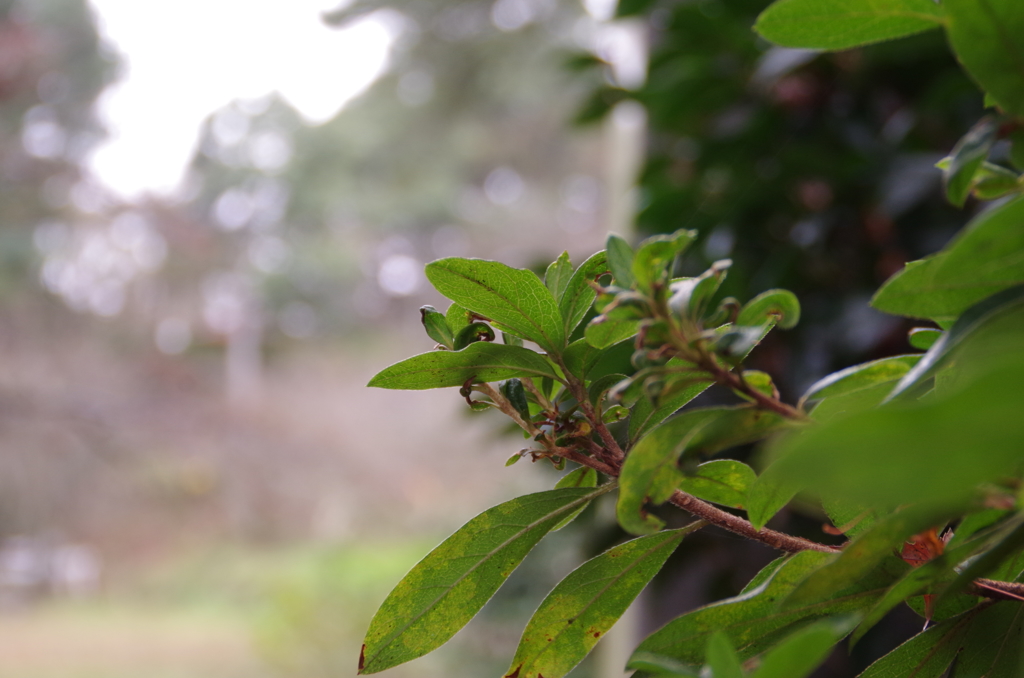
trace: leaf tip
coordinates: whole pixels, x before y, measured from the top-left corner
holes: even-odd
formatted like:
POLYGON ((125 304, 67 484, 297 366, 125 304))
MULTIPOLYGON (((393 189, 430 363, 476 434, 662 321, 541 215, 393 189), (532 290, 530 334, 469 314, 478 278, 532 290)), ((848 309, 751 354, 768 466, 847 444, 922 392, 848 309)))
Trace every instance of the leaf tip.
POLYGON ((365 664, 365 653, 366 647, 365 642, 361 647, 358 663, 358 673, 362 675, 365 664))

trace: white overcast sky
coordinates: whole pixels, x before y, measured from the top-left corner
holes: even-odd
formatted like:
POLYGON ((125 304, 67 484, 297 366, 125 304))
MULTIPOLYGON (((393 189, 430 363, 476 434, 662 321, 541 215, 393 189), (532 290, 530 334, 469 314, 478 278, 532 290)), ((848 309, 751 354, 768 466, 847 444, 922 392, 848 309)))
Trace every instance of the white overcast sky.
POLYGON ((321 11, 339 6, 337 0, 178 0, 170 5, 136 0, 90 0, 99 22, 102 37, 125 61, 124 77, 101 97, 98 112, 110 131, 110 139, 90 158, 89 167, 98 180, 119 196, 130 199, 149 193, 169 195, 179 185, 197 144, 200 127, 208 115, 233 101, 257 99, 277 91, 312 125, 330 120, 349 100, 370 85, 386 68, 393 28, 382 17, 371 17, 338 31, 321 22, 321 11))

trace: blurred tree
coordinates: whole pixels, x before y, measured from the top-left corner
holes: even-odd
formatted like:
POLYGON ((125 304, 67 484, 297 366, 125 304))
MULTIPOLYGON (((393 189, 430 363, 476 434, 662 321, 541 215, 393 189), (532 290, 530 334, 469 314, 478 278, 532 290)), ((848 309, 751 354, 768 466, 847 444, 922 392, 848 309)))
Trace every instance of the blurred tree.
POLYGON ((412 294, 420 289, 422 262, 448 254, 497 253, 523 263, 566 247, 579 255, 600 241, 603 204, 601 137, 566 133, 565 124, 592 81, 574 78, 558 67, 563 55, 587 41, 596 24, 577 4, 520 1, 470 2, 356 3, 326 19, 339 26, 371 12, 390 23, 397 36, 388 73, 332 120, 319 126, 309 126, 278 97, 234 103, 210 117, 191 170, 192 195, 181 211, 206 253, 201 261, 175 262, 178 239, 172 237, 168 281, 185 296, 201 281, 205 323, 223 334, 230 321, 218 328, 216 307, 249 306, 254 329, 276 346, 290 339, 352 331, 409 309, 412 294))
POLYGON ((79 163, 104 134, 92 112, 91 104, 115 74, 115 61, 102 52, 85 0, 41 0, 29 3, 8 0, 0 4, 0 171, 5 189, 0 200, 0 219, 5 227, 0 232, 0 274, 4 291, 26 291, 36 287, 24 284, 33 278, 33 236, 37 249, 45 253, 61 247, 71 236, 70 224, 76 217, 75 210, 94 208, 96 199, 83 179, 79 163))

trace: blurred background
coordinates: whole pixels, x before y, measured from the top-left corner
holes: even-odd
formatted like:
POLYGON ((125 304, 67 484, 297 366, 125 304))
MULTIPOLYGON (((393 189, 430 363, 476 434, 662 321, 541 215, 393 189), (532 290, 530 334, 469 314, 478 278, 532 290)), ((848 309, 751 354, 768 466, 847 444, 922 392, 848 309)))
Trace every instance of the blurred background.
MULTIPOLYGON (((355 0, 351 2, 186 0, 167 6, 121 0, 0 0, 0 586, 0 678, 311 678, 352 675, 365 626, 388 590, 427 550, 477 512, 514 495, 551 486, 551 469, 502 463, 520 447, 490 415, 471 415, 455 392, 372 392, 363 386, 382 366, 432 347, 419 325, 419 305, 445 306, 422 277, 423 263, 442 256, 477 256, 537 268, 567 249, 576 264, 601 247, 610 229, 633 238, 688 227, 701 234, 683 269, 696 274, 717 258, 736 261, 723 293, 745 298, 776 285, 796 290, 806 309, 800 329, 773 337, 752 359, 793 399, 816 378, 851 363, 907 350, 906 325, 867 308, 870 292, 908 260, 938 250, 968 217, 940 200, 938 161, 980 114, 982 97, 956 67, 938 33, 835 55, 771 48, 749 30, 764 0, 355 0)), ((529 615, 548 588, 595 549, 617 539, 609 506, 599 505, 532 555, 480 617, 444 649, 387 676, 500 676, 529 615)), ((710 531, 682 549, 632 625, 648 630, 688 608, 737 591, 771 552, 710 531)), ((583 664, 573 676, 619 676, 614 639, 599 660, 583 664)), ((786 514, 780 527, 821 536, 815 516, 786 514)), ((837 676, 856 669, 863 656, 829 669, 837 676)))

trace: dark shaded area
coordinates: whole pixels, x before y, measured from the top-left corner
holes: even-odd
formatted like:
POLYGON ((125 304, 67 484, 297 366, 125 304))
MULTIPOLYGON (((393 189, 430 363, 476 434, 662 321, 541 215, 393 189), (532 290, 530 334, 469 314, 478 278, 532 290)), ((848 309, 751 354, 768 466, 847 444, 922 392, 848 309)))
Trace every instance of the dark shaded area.
MULTIPOLYGON (((719 295, 747 299, 769 288, 783 287, 797 293, 804 311, 796 330, 771 333, 746 365, 771 373, 785 400, 792 402, 816 379, 848 365, 909 351, 905 333, 913 324, 873 310, 867 305, 874 290, 906 262, 937 251, 971 216, 940 198, 940 172, 933 167, 982 113, 982 96, 957 65, 939 30, 868 48, 830 54, 775 48, 750 32, 757 14, 769 4, 764 0, 661 2, 641 0, 620 3, 618 15, 644 21, 652 44, 648 80, 638 91, 627 91, 609 86, 597 90, 578 116, 581 123, 603 118, 619 102, 631 98, 646 107, 649 127, 647 157, 640 179, 637 224, 641 236, 690 228, 700 235, 680 266, 682 275, 697 275, 717 259, 732 258, 733 265, 719 295)), ((778 555, 770 549, 711 527, 687 539, 657 579, 648 598, 645 635, 688 610, 737 594, 756 572, 778 555)), ((922 619, 901 605, 851 651, 842 644, 814 676, 850 677, 921 629, 922 619)), ((821 530, 825 516, 808 507, 806 515, 789 509, 772 520, 773 528, 827 543, 832 539, 821 530)), ((695 405, 722 401, 710 392, 695 405)))
POLYGON ((640 210, 636 222, 642 235, 692 228, 701 234, 682 265, 682 274, 698 274, 716 259, 731 258, 734 264, 719 295, 746 299, 775 286, 793 290, 802 302, 804 315, 797 330, 772 336, 753 356, 750 365, 774 374, 784 397, 795 399, 814 379, 851 364, 908 350, 905 323, 878 313, 866 306, 872 292, 907 261, 937 251, 970 216, 938 199, 941 174, 933 166, 982 113, 982 95, 959 68, 938 31, 862 49, 823 55, 771 47, 750 29, 765 0, 683 2, 679 3, 633 2, 620 5, 620 15, 646 20, 653 45, 647 84, 632 93, 610 87, 597 91, 579 117, 584 121, 605 115, 613 103, 631 97, 647 108, 650 130, 646 164, 640 179, 640 210))

